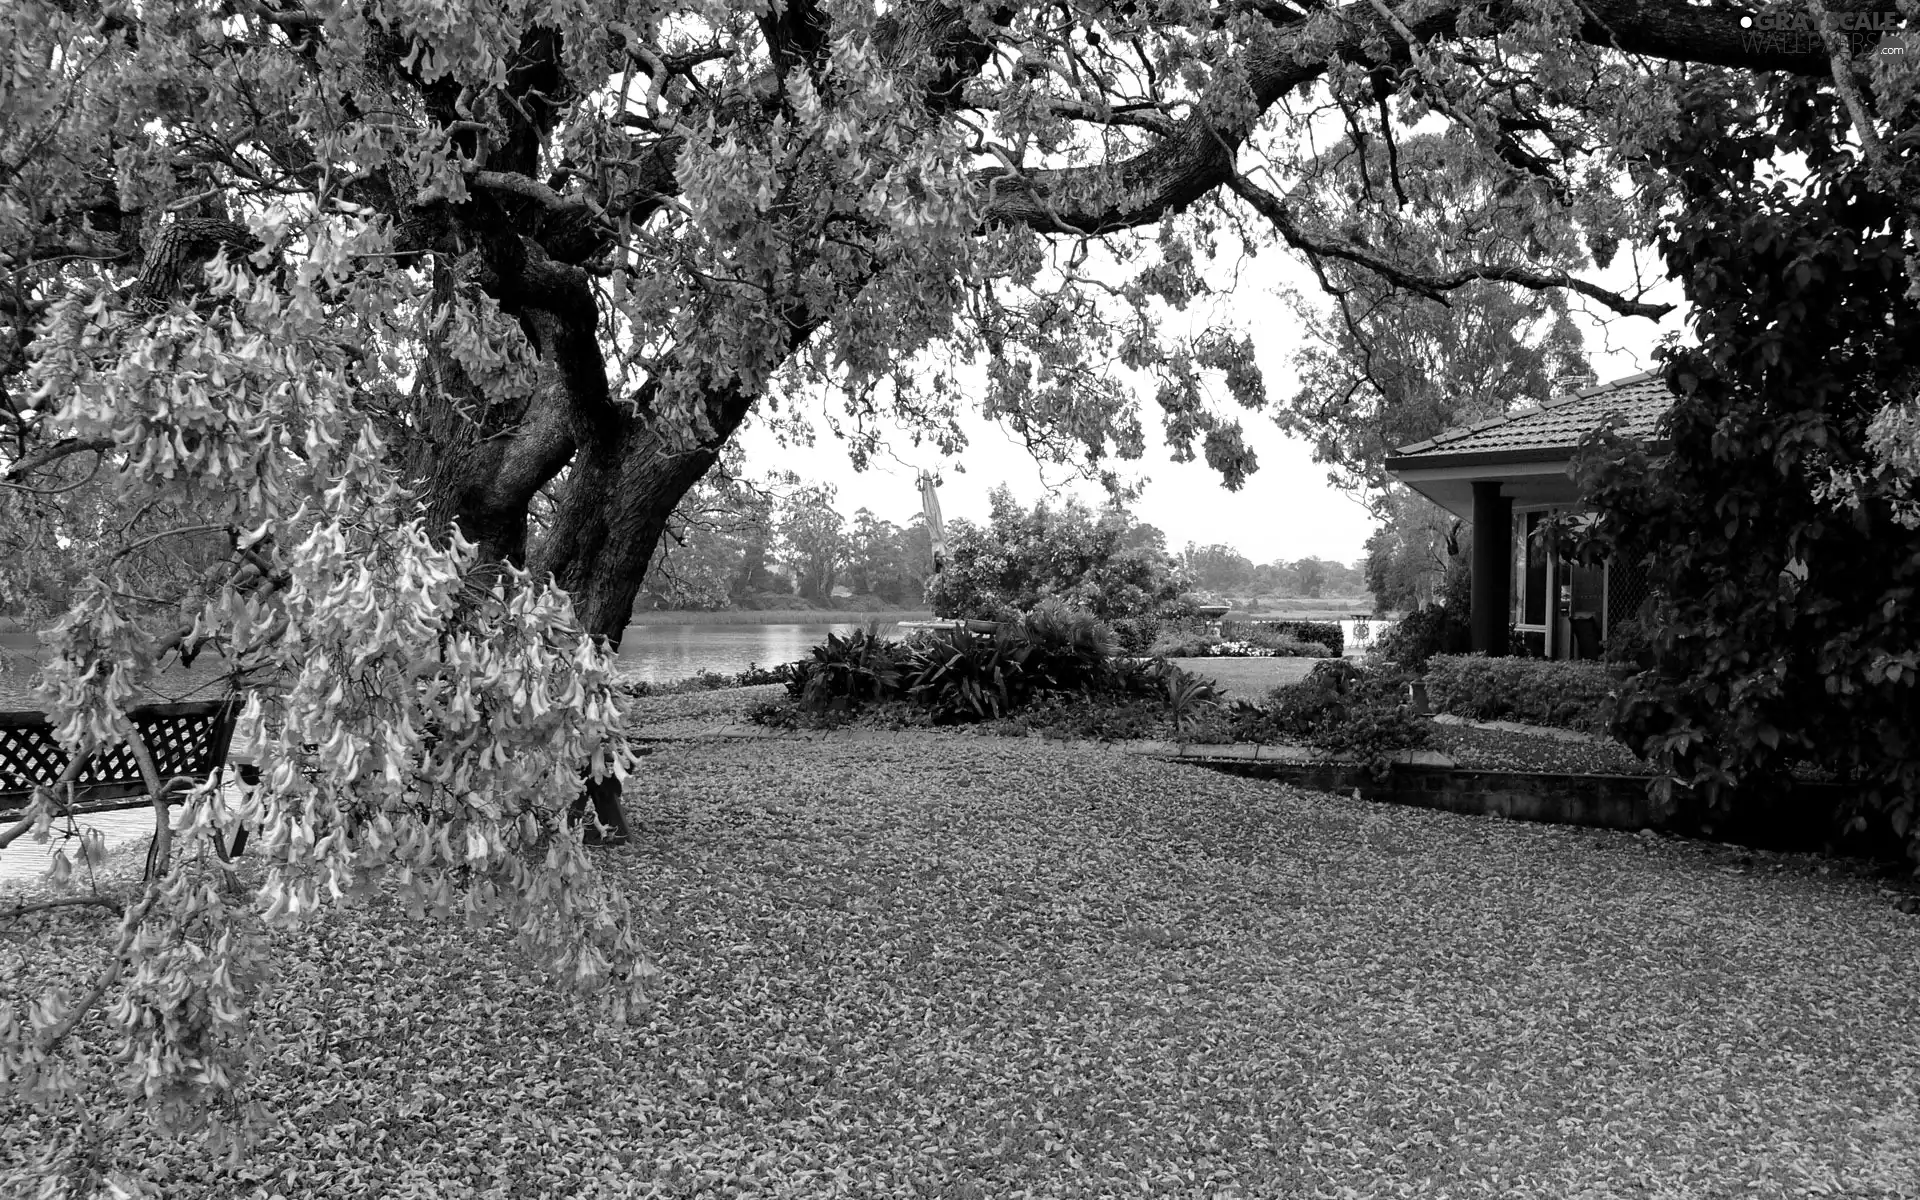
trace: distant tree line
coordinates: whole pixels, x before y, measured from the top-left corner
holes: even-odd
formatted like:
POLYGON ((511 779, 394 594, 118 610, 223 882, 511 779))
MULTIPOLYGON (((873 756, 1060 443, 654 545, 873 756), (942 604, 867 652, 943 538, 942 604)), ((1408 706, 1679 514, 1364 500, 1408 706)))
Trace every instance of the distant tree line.
MULTIPOLYGON (((803 482, 784 472, 749 480, 736 461, 703 481, 681 502, 649 569, 641 607, 714 610, 837 604, 859 608, 861 600, 906 609, 930 604, 931 537, 917 504, 897 522, 862 506, 848 516, 839 509, 835 485, 803 482)), ((1017 545, 1048 547, 1059 562, 1039 575, 1064 580, 1063 589, 1088 573, 1140 574, 1133 583, 1156 593, 1166 578, 1179 577, 1179 588, 1225 597, 1346 597, 1367 590, 1362 567, 1314 557, 1258 564, 1223 542, 1171 551, 1163 531, 1113 504, 1096 511, 1075 500, 1023 510, 1004 485, 991 493, 989 519, 983 524, 956 517, 947 530, 954 554, 967 560, 1011 553, 1017 545), (1087 561, 1077 573, 1071 561, 1077 555, 1087 561)), ((1120 583, 1118 574, 1095 590, 1120 583)))
POLYGON ((711 475, 684 498, 654 554, 641 607, 706 610, 830 605, 837 589, 893 607, 922 607, 931 566, 931 540, 922 514, 916 509, 900 523, 860 507, 848 518, 839 511, 835 485, 803 483, 790 474, 773 474, 758 482, 746 479, 737 469, 711 475))
POLYGON ((1225 597, 1321 598, 1357 596, 1368 590, 1362 563, 1346 564, 1311 556, 1291 561, 1281 559, 1258 565, 1228 545, 1217 543, 1201 546, 1189 542, 1176 556, 1197 590, 1225 597))

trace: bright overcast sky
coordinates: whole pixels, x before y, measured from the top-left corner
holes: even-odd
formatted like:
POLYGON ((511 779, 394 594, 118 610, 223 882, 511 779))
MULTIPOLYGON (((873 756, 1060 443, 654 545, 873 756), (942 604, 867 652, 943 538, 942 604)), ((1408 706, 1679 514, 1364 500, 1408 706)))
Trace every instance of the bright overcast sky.
MULTIPOLYGON (((1279 430, 1264 413, 1240 411, 1221 395, 1221 410, 1238 414, 1260 466, 1238 493, 1228 492, 1203 461, 1174 464, 1158 436, 1157 411, 1148 395, 1142 398, 1148 450, 1136 463, 1113 463, 1123 474, 1146 477, 1147 485, 1132 511, 1164 532, 1172 550, 1188 543, 1226 543, 1257 563, 1314 556, 1349 563, 1361 557, 1373 523, 1359 502, 1329 485, 1308 444, 1279 430)), ((781 447, 767 429, 754 422, 741 432, 750 474, 787 468, 806 480, 836 484, 843 515, 865 506, 882 517, 904 525, 920 507, 915 479, 922 468, 939 472, 943 517, 985 520, 990 489, 1006 482, 1023 505, 1075 493, 1096 508, 1105 496, 1098 484, 1074 479, 1065 467, 1040 467, 1020 444, 995 424, 963 414, 962 425, 970 443, 956 459, 945 459, 932 446, 913 447, 905 436, 891 439, 892 457, 877 455, 864 472, 853 471, 842 443, 821 427, 815 445, 781 447)), ((1293 256, 1270 250, 1246 266, 1232 291, 1213 295, 1214 319, 1252 333, 1271 399, 1291 395, 1299 385, 1290 364, 1299 339, 1298 321, 1278 292, 1285 285, 1315 295, 1311 273, 1293 256)), ((1664 335, 1683 328, 1677 313, 1660 322, 1614 316, 1588 302, 1581 321, 1593 367, 1602 383, 1651 368, 1653 349, 1664 335)), ((1632 272, 1624 261, 1595 281, 1631 288, 1632 272)), ((1678 301, 1678 289, 1667 283, 1650 299, 1678 301)))

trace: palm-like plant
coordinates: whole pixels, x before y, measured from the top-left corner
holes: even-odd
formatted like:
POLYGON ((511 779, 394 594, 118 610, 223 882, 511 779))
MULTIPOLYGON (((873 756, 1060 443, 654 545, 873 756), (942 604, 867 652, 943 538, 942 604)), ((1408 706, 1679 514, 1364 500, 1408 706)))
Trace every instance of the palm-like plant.
POLYGON ((1182 733, 1200 712, 1218 707, 1221 703, 1219 689, 1212 681, 1195 675, 1167 662, 1162 674, 1176 734, 1182 733))

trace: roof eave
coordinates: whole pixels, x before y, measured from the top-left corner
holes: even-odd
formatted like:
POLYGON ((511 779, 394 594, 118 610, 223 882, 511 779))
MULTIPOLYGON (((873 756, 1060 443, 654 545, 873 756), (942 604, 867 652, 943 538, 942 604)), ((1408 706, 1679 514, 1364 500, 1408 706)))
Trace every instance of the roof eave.
MULTIPOLYGON (((1437 469, 1463 467, 1484 467, 1491 470, 1506 466, 1561 462, 1571 463, 1579 447, 1525 447, 1509 449, 1451 452, 1425 452, 1407 455, 1387 455, 1383 464, 1386 471, 1393 473, 1409 470, 1437 469)), ((1643 446, 1650 453, 1663 454, 1671 447, 1663 440, 1643 440, 1643 446)))

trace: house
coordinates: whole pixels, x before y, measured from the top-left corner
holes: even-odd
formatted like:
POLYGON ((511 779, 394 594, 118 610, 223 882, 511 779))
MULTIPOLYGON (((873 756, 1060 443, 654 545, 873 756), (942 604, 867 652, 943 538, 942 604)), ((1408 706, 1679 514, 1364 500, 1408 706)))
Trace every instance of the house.
POLYGON ((1644 440, 1657 453, 1656 425, 1673 400, 1659 373, 1648 372, 1552 398, 1545 404, 1444 431, 1433 438, 1397 449, 1385 459, 1386 472, 1469 523, 1473 533, 1470 629, 1472 650, 1497 655, 1507 653, 1509 624, 1517 627, 1530 653, 1548 657, 1597 657, 1612 627, 1635 614, 1648 593, 1644 569, 1623 564, 1588 566, 1562 560, 1537 535, 1541 522, 1554 512, 1582 507, 1570 466, 1581 439, 1612 415, 1619 418, 1618 432, 1644 440))

